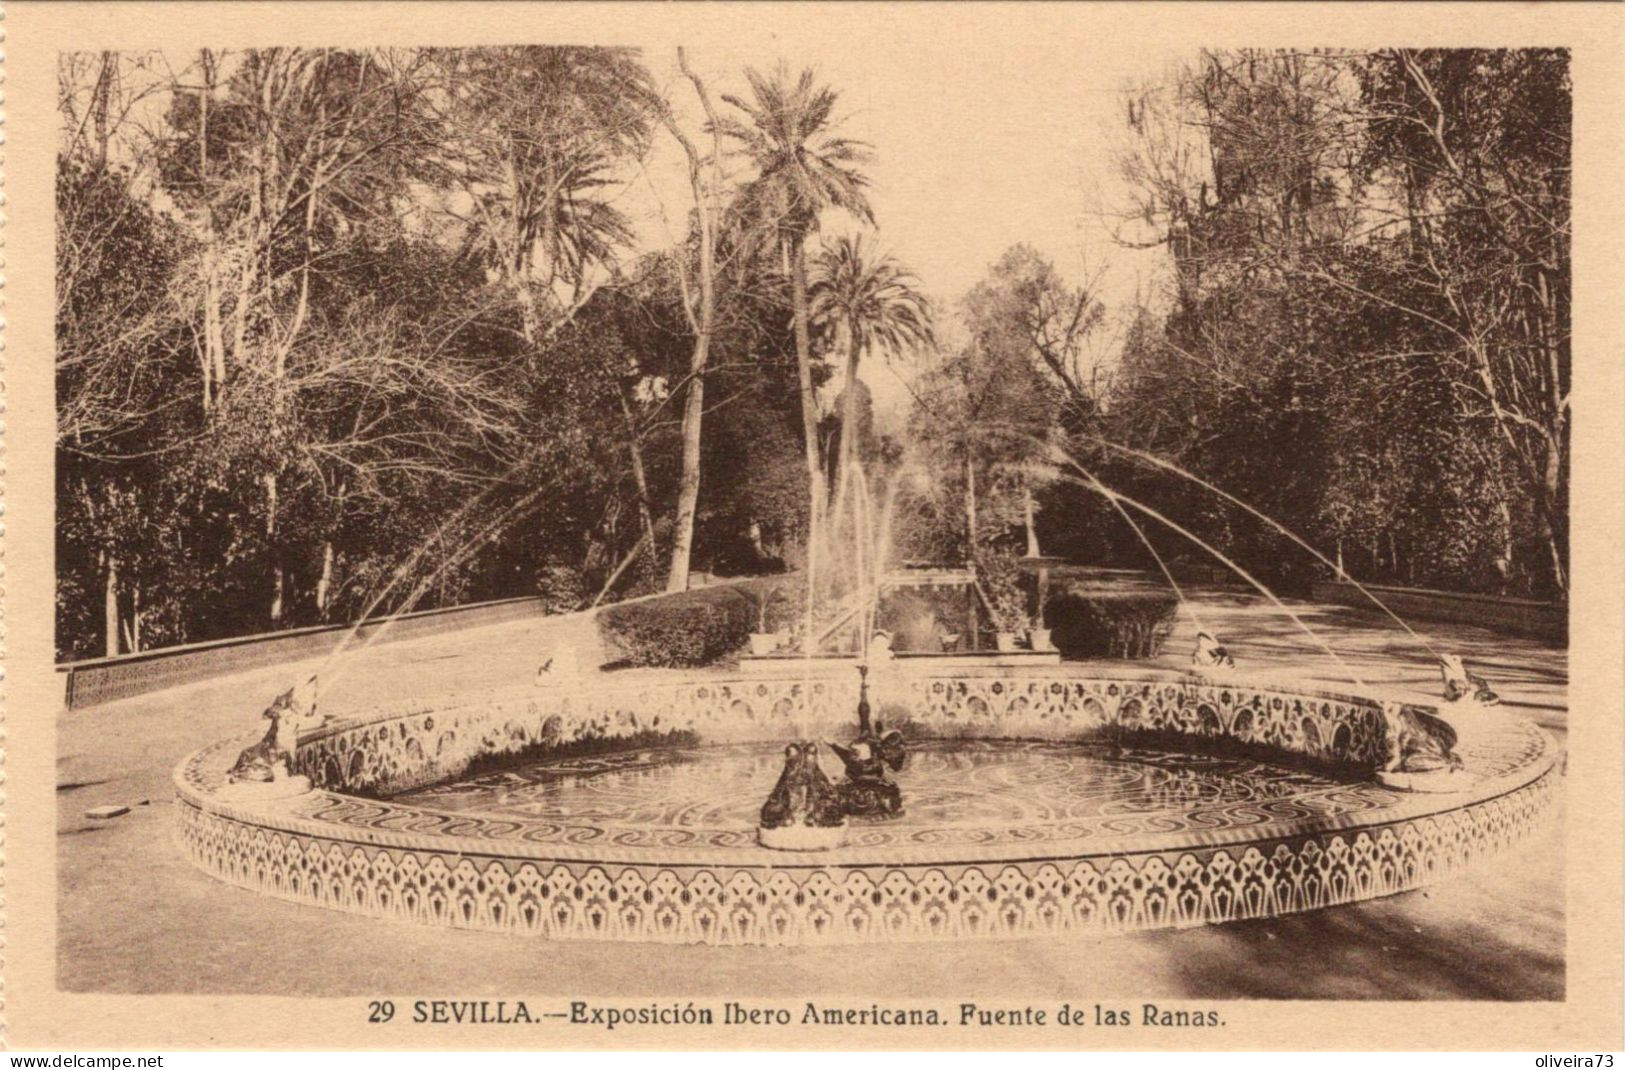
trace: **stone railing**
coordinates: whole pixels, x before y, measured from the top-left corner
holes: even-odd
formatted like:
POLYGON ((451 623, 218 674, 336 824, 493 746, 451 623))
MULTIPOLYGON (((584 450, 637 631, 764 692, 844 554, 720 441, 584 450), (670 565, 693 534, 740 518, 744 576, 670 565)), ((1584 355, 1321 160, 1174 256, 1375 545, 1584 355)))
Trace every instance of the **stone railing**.
MULTIPOLYGON (((327 655, 356 627, 352 623, 306 627, 161 648, 129 654, 69 662, 56 666, 63 679, 65 707, 76 709, 161 689, 246 670, 327 655)), ((387 623, 386 640, 395 641, 541 616, 545 611, 540 597, 524 597, 440 608, 371 621, 359 626, 357 640, 366 641, 387 623)))
MULTIPOLYGON (((1402 618, 1446 621, 1471 624, 1497 631, 1561 644, 1567 642, 1568 616, 1566 604, 1502 596, 1367 584, 1366 588, 1402 618)), ((1313 596, 1316 600, 1336 603, 1376 611, 1372 601, 1351 584, 1340 582, 1318 582, 1313 585, 1313 596)))

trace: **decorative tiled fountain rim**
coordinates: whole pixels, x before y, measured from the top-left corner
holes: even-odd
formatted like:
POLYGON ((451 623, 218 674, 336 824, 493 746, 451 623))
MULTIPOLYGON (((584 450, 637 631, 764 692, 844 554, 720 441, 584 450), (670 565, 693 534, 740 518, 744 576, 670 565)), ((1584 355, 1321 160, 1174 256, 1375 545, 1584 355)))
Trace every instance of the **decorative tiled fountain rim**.
MULTIPOLYGON (((1467 758, 1482 776, 1469 793, 1410 796, 1357 822, 1301 822, 1078 844, 1080 851, 1027 858, 956 848, 949 857, 905 848, 885 860, 852 856, 787 857, 756 849, 729 852, 613 851, 591 845, 533 844, 458 835, 469 823, 385 803, 388 818, 360 828, 322 819, 321 809, 346 797, 324 789, 290 800, 243 802, 218 797, 224 772, 242 741, 218 744, 189 757, 176 771, 184 845, 195 862, 222 880, 276 896, 359 913, 557 937, 721 943, 789 943, 1024 934, 1075 929, 1136 929, 1199 924, 1310 909, 1399 892, 1428 883, 1517 838, 1537 821, 1552 797, 1555 751, 1538 728, 1509 720, 1507 731, 1467 758)), ((302 740, 297 765, 321 786, 394 790, 456 774, 477 754, 590 737, 685 729, 705 739, 786 739, 800 727, 846 724, 857 689, 840 680, 710 676, 678 682, 655 678, 548 689, 515 688, 460 695, 452 702, 399 703, 325 726, 302 740)), ((909 674, 894 694, 929 731, 972 736, 1071 738, 1134 713, 1144 728, 1234 737, 1359 768, 1374 768, 1384 750, 1383 724, 1375 701, 1335 693, 1170 673, 1105 673, 1079 664, 1038 669, 909 674)))

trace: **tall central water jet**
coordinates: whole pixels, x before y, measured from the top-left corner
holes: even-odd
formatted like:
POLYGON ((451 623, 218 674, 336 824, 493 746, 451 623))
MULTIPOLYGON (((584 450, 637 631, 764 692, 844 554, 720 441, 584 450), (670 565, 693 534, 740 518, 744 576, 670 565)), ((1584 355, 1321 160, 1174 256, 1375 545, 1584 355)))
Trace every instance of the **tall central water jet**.
MULTIPOLYGON (((827 744, 844 765, 843 780, 832 784, 820 765, 818 743, 806 739, 786 745, 784 771, 761 809, 757 840, 764 846, 786 850, 820 850, 838 847, 844 842, 848 817, 889 818, 903 813, 901 789, 889 774, 901 771, 908 754, 901 732, 889 731, 872 716, 869 695, 870 654, 876 645, 875 621, 886 549, 878 539, 868 483, 862 468, 856 466, 847 480, 851 493, 840 496, 850 503, 854 566, 851 587, 846 594, 856 626, 860 676, 856 736, 849 746, 834 742, 827 744)), ((815 654, 820 637, 809 627, 803 651, 805 658, 815 654)), ((881 518, 880 532, 889 530, 889 520, 881 518)), ((809 547, 809 561, 816 555, 817 547, 809 547)), ((814 594, 809 582, 809 603, 814 594)))

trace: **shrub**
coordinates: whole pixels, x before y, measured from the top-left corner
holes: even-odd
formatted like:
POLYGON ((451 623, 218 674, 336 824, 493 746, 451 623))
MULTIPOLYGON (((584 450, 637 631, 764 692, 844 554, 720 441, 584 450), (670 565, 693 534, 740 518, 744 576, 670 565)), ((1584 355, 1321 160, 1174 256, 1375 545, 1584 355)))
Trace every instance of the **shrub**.
POLYGON ((762 601, 776 581, 762 580, 705 588, 606 607, 598 613, 597 622, 602 638, 622 652, 624 662, 630 666, 669 667, 696 667, 710 665, 739 653, 747 644, 749 634, 759 626, 762 601))
POLYGON ((573 612, 581 607, 587 597, 587 587, 579 569, 572 566, 560 564, 548 564, 539 569, 536 581, 537 591, 542 600, 545 614, 559 614, 573 612))
POLYGON ((1142 659, 1157 656, 1171 631, 1178 601, 1170 592, 1146 591, 1107 592, 1090 591, 1086 592, 1065 592, 1049 597, 1044 619, 1052 632, 1052 642, 1066 658, 1111 658, 1142 659))

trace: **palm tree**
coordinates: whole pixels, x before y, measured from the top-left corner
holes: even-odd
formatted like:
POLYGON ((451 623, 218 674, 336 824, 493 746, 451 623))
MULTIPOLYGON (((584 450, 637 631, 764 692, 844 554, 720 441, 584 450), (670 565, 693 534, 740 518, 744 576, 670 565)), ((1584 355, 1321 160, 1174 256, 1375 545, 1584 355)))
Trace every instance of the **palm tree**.
POLYGON ((747 68, 751 101, 724 94, 723 100, 743 115, 722 117, 719 125, 724 136, 736 143, 756 167, 757 176, 743 188, 734 209, 757 238, 774 242, 790 279, 806 454, 812 498, 812 517, 818 517, 822 504, 822 475, 817 436, 817 406, 811 374, 811 349, 805 241, 818 228, 820 215, 828 209, 842 210, 872 224, 873 214, 864 192, 869 180, 855 168, 871 159, 867 144, 835 135, 833 113, 838 96, 832 88, 818 85, 813 70, 805 69, 794 79, 782 63, 771 77, 747 68))
POLYGON ((862 358, 873 349, 888 356, 932 343, 933 335, 929 302, 919 289, 919 280, 891 255, 873 253, 861 236, 841 236, 823 246, 815 259, 809 295, 811 319, 845 345, 846 371, 836 506, 837 514, 845 494, 856 449, 858 371, 862 358))
POLYGON ((466 218, 466 239, 471 250, 496 270, 519 308, 523 338, 530 347, 573 316, 593 291, 588 278, 594 268, 606 266, 633 237, 631 220, 612 202, 625 180, 624 167, 644 154, 650 138, 650 115, 643 96, 651 80, 637 53, 631 49, 569 46, 523 46, 510 48, 433 50, 445 88, 444 122, 449 132, 443 150, 427 163, 443 184, 465 195, 468 207, 447 213, 466 218))

